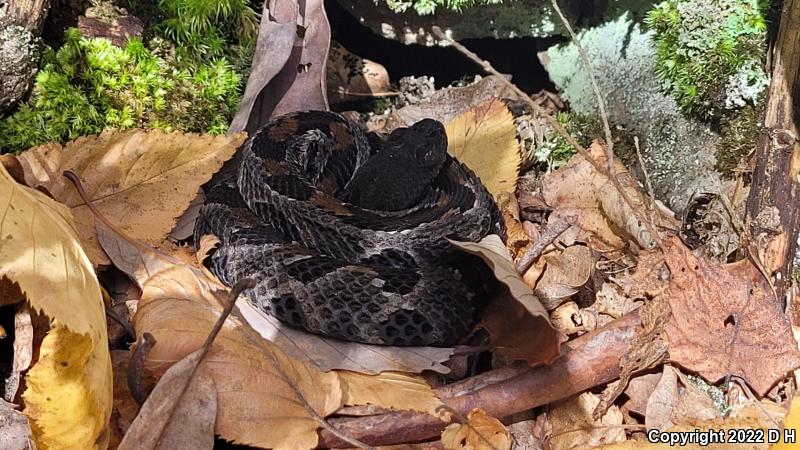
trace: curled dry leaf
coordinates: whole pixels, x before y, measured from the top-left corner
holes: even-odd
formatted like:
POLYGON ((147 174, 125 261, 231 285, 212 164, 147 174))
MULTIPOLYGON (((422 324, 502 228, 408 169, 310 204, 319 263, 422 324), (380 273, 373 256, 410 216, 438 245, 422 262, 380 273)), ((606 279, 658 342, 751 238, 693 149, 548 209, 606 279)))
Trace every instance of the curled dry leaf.
POLYGON ((492 194, 496 196, 503 192, 515 192, 521 161, 520 147, 517 141, 513 117, 503 102, 498 99, 492 99, 487 102, 472 108, 445 124, 448 141, 448 152, 454 157, 474 171, 492 194))
POLYGON ((26 389, 23 395, 26 406, 25 412, 32 421, 35 442, 44 448, 100 448, 105 446, 112 399, 111 366, 107 343, 106 327, 100 287, 89 260, 80 245, 74 223, 68 209, 40 192, 22 185, 13 180, 4 167, 0 167, 0 250, 0 279, 6 278, 17 284, 32 308, 51 319, 52 327, 40 346, 38 359, 28 372, 26 389))
MULTIPOLYGON (((577 215, 578 220, 577 225, 581 228, 580 240, 590 242, 594 248, 605 251, 623 248, 629 240, 642 248, 651 248, 655 245, 652 237, 638 218, 643 214, 650 218, 654 218, 655 226, 668 229, 679 229, 679 223, 671 214, 660 207, 641 191, 627 169, 617 160, 615 164, 617 176, 628 196, 634 204, 636 211, 631 210, 609 179, 598 173, 590 163, 577 154, 565 165, 545 177, 542 189, 545 202, 553 209, 556 216, 577 215)), ((602 164, 606 165, 605 152, 602 146, 595 141, 590 148, 590 155, 602 164)))
POLYGON ((758 269, 747 259, 735 263, 723 265, 695 256, 676 236, 664 240, 664 258, 671 274, 670 284, 663 294, 671 307, 672 315, 666 327, 671 360, 701 375, 712 383, 729 374, 741 376, 761 395, 766 394, 772 386, 789 372, 800 367, 800 352, 792 334, 789 322, 783 313, 780 303, 758 269))
MULTIPOLYGON (((215 424, 215 433, 233 442, 264 447, 312 448, 317 444, 317 430, 323 418, 345 405, 371 403, 382 407, 432 412, 441 404, 427 384, 420 379, 409 375, 390 373, 372 376, 349 372, 320 372, 313 367, 291 357, 261 337, 237 316, 231 316, 226 322, 197 372, 208 372, 216 387, 219 408, 215 424)), ((147 355, 146 367, 155 374, 160 374, 201 346, 218 318, 228 291, 215 280, 207 278, 202 270, 161 254, 139 242, 129 240, 99 222, 100 241, 117 267, 133 277, 143 288, 134 323, 138 334, 150 332, 158 342, 147 355)))
POLYGON ((552 428, 550 441, 552 450, 563 450, 579 448, 589 448, 608 443, 625 441, 625 431, 622 427, 623 417, 617 406, 612 406, 600 420, 593 419, 592 412, 600 401, 595 394, 587 392, 555 404, 547 415, 552 428))
POLYGON ((82 245, 94 265, 110 264, 107 257, 97 243, 94 217, 73 187, 62 174, 66 169, 76 173, 93 203, 108 219, 117 224, 129 235, 152 245, 158 245, 175 224, 176 220, 189 205, 201 184, 205 183, 234 152, 244 139, 244 135, 218 136, 163 132, 159 130, 129 130, 125 131, 107 131, 98 136, 82 137, 64 146, 52 142, 30 149, 17 157, 24 171, 25 182, 28 186, 46 191, 58 201, 68 206, 74 216, 82 245))
POLYGON ((492 269, 497 280, 501 282, 507 289, 501 289, 500 293, 484 311, 480 326, 487 329, 492 345, 510 358, 524 360, 533 365, 542 363, 549 364, 559 356, 560 344, 566 338, 553 328, 549 321, 549 315, 531 290, 520 277, 500 237, 496 235, 489 235, 478 243, 449 241, 454 245, 464 251, 481 257, 492 269))
POLYGON ((578 292, 579 288, 587 282, 592 273, 594 266, 594 261, 591 250, 586 246, 574 245, 562 250, 556 251, 545 255, 546 266, 544 272, 535 287, 534 292, 547 310, 553 310, 565 300, 578 292))
POLYGON ((327 110, 328 106, 325 85, 325 72, 330 40, 330 29, 322 0, 310 0, 299 4, 292 0, 279 0, 271 2, 264 2, 261 21, 250 75, 238 110, 230 126, 229 132, 245 131, 252 133, 263 125, 272 117, 299 110, 327 110))
POLYGON ((510 450, 512 446, 512 439, 510 433, 499 420, 486 414, 482 409, 472 409, 467 416, 467 423, 461 424, 456 423, 448 425, 442 433, 441 442, 445 449, 464 450, 510 450))

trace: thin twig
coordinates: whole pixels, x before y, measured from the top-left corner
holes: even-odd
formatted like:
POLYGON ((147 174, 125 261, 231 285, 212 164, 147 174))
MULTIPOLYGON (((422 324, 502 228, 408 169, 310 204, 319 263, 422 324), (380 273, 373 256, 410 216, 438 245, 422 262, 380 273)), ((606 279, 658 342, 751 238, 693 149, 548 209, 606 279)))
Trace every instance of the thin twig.
POLYGON ((567 216, 560 220, 548 224, 546 228, 538 240, 534 244, 522 257, 516 264, 517 273, 523 274, 543 252, 549 245, 573 224, 577 221, 577 216, 571 216, 567 216))
POLYGON ((655 204, 655 196, 653 187, 651 183, 649 175, 645 166, 643 158, 641 153, 638 136, 634 136, 634 145, 639 163, 644 176, 646 185, 650 199, 650 218, 653 224, 655 221, 655 212, 656 208, 655 204))
POLYGON ((613 144, 613 139, 606 109, 605 101, 597 83, 597 79, 592 66, 588 58, 588 54, 583 47, 571 26, 561 10, 556 0, 551 0, 552 5, 557 14, 565 27, 578 51, 583 68, 587 73, 594 93, 596 97, 601 119, 603 123, 606 141, 608 158, 608 169, 611 174, 615 175, 613 144))
POLYGON ((448 42, 457 50, 482 67, 487 73, 497 76, 500 81, 508 87, 539 116, 543 118, 548 124, 553 129, 562 137, 596 170, 602 175, 609 179, 633 214, 637 216, 658 245, 662 245, 654 225, 646 217, 642 217, 638 207, 633 202, 616 176, 612 176, 607 167, 600 163, 590 155, 586 148, 581 145, 557 120, 506 77, 491 66, 489 62, 482 59, 477 55, 447 35, 437 26, 432 26, 431 31, 437 38, 448 42))

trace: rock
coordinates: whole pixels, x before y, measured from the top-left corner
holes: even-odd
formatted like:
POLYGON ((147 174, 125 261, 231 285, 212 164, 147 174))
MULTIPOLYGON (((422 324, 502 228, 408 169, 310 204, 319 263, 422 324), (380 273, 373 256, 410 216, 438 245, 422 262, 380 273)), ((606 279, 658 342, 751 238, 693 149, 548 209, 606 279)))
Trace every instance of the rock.
POLYGON ((144 30, 144 24, 140 19, 134 16, 127 15, 113 18, 107 18, 80 16, 78 19, 78 28, 82 36, 89 38, 99 37, 108 39, 116 46, 124 46, 131 37, 141 38, 144 30))
POLYGON ((389 75, 386 69, 380 64, 353 54, 333 40, 331 44, 326 70, 326 78, 330 103, 334 103, 369 97, 376 97, 391 94, 391 89, 389 75))
MULTIPOLYGON (((642 152, 647 172, 654 186, 655 195, 674 209, 682 209, 694 192, 719 192, 721 176, 715 169, 715 148, 721 138, 704 124, 684 116, 673 99, 660 92, 660 83, 653 71, 655 52, 651 42, 651 34, 644 31, 625 14, 618 19, 581 32, 579 36, 595 73, 600 90, 605 97, 610 123, 621 126, 638 136, 642 144, 642 152)), ((553 47, 540 57, 551 78, 573 110, 580 114, 597 115, 596 98, 587 75, 580 62, 575 44, 570 44, 553 47)), ((637 161, 635 153, 627 161, 637 161)))
POLYGON ((30 32, 20 25, 10 25, 0 30, 0 114, 6 111, 26 94, 30 88, 34 77, 38 69, 39 56, 38 39, 30 32))

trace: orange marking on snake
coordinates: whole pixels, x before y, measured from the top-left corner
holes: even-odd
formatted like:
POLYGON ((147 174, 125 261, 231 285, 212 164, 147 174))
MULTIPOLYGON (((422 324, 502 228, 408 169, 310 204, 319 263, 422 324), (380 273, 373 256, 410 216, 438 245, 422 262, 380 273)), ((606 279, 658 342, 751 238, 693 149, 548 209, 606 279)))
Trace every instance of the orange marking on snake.
POLYGON ((274 141, 283 141, 295 134, 298 129, 298 122, 296 118, 292 117, 286 117, 277 124, 269 128, 268 133, 269 138, 274 141))
POLYGON ((333 214, 341 216, 352 216, 353 214, 344 204, 329 196, 319 192, 315 192, 309 201, 314 205, 320 208, 333 213, 333 214))
POLYGON ((349 129, 345 124, 338 122, 334 122, 329 125, 332 135, 334 142, 334 149, 339 150, 343 149, 349 146, 353 143, 353 138, 351 133, 349 129))

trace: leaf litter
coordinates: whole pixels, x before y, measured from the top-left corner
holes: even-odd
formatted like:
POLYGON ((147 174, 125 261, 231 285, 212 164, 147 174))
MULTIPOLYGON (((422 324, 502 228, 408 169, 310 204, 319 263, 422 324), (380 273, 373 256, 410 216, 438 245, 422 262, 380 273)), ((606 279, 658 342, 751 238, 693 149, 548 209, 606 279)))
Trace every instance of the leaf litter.
MULTIPOLYGON (((0 242, 0 304, 18 305, 23 298, 30 308, 18 307, 19 329, 33 332, 15 343, 15 365, 19 374, 30 364, 23 396, 34 442, 56 448, 104 448, 107 441, 122 448, 212 448, 214 436, 261 447, 310 448, 323 441, 373 445, 439 439, 445 448, 511 448, 510 434, 521 431, 553 448, 650 448, 633 438, 647 429, 673 430, 755 428, 797 427, 797 399, 788 412, 767 397, 789 402, 793 371, 800 367, 800 355, 782 307, 758 267, 750 258, 723 265, 687 248, 675 235, 681 224, 671 212, 644 193, 618 159, 609 172, 610 150, 597 143, 542 179, 540 192, 518 187, 521 158, 512 115, 500 99, 525 101, 505 79, 493 75, 465 88, 439 90, 430 101, 395 111, 385 122, 385 131, 429 116, 446 122, 451 152, 475 171, 503 204, 509 239, 504 243, 494 236, 481 243, 453 243, 484 258, 505 287, 482 317, 486 346, 471 351, 494 351, 490 370, 433 389, 416 372, 447 372, 455 357, 453 349, 396 349, 330 341, 291 329, 258 314, 241 298, 214 342, 203 346, 229 300, 228 291, 199 263, 214 241, 202 242, 198 255, 163 241, 200 187, 234 151, 244 136, 213 137, 137 131, 110 132, 61 147, 49 144, 14 157, 2 156, 0 200, 11 220, 0 223, 0 235, 14 237, 0 242), (140 410, 119 380, 131 353, 117 350, 114 355, 114 411, 111 422, 111 376, 100 290, 92 267, 112 263, 142 289, 133 320, 138 337, 150 332, 156 339, 139 374, 159 380, 140 410), (65 168, 78 173, 107 224, 95 217, 59 175, 65 168), (37 401, 62 395, 61 409, 44 409, 37 401), (22 223, 31 207, 44 221, 22 223), (531 206, 547 212, 537 220, 525 212, 531 206), (518 417, 508 430, 495 417, 518 417), (167 182, 163 175, 180 167, 187 170, 167 182), (181 147, 202 154, 193 165, 181 147), (59 387, 62 377, 77 377, 77 385, 59 387), (156 226, 143 225, 137 218, 157 216, 156 226), (358 410, 347 405, 364 405, 362 417, 342 415, 358 410), (77 413, 74 420, 63 421, 65 408, 77 413), (30 249, 59 250, 32 257, 30 249), (54 320, 42 329, 40 313, 54 320), (74 434, 75 420, 86 426, 74 434), (733 412, 724 418, 721 407, 733 412)), ((269 118, 286 111, 327 108, 324 67, 329 29, 320 1, 297 8, 288 0, 265 6, 253 73, 231 131, 256 129, 269 118)), ((188 212, 177 229, 190 231, 193 217, 188 212)))

